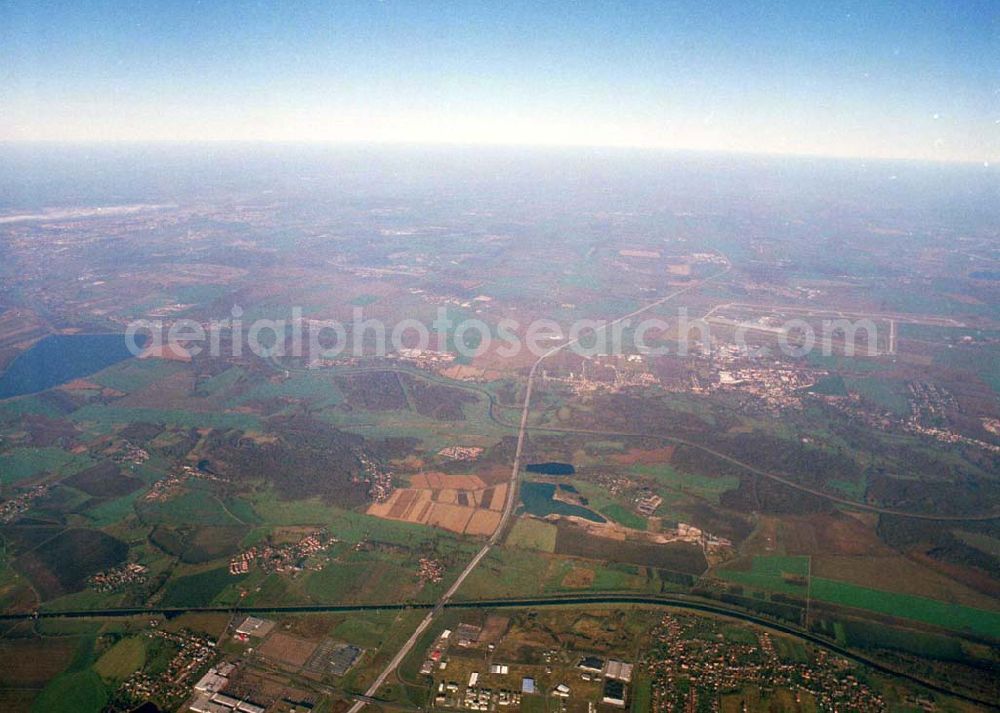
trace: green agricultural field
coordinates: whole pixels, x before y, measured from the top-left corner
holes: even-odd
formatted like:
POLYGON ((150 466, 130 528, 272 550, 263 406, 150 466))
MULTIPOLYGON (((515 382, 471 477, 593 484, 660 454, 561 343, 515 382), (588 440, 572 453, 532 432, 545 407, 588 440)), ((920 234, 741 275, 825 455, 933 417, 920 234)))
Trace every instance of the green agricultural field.
POLYGON ((247 431, 261 431, 261 420, 255 415, 243 413, 197 412, 173 409, 136 408, 107 406, 101 404, 90 404, 74 412, 69 418, 79 423, 92 423, 105 431, 117 424, 127 424, 139 422, 158 423, 187 428, 195 428, 209 427, 223 429, 237 429, 247 431))
POLYGON ((94 527, 103 527, 117 523, 134 512, 135 501, 141 496, 143 491, 139 490, 128 495, 109 501, 103 502, 84 511, 84 515, 94 527))
POLYGON ((550 553, 555 551, 557 528, 554 524, 530 517, 523 517, 518 520, 505 541, 508 546, 537 550, 550 553))
POLYGON ((459 593, 462 598, 506 598, 572 591, 658 591, 659 585, 655 579, 649 579, 638 573, 638 569, 629 565, 611 564, 554 556, 506 546, 501 550, 494 549, 466 581, 459 593))
POLYGON ((767 556, 754 556, 751 571, 738 570, 728 568, 718 570, 717 575, 726 580, 760 589, 804 596, 807 590, 806 579, 809 569, 809 557, 799 556, 765 555, 767 556))
POLYGON ((275 573, 265 574, 259 570, 253 571, 243 586, 249 590, 249 594, 242 601, 249 606, 283 604, 307 604, 310 600, 301 590, 301 583, 297 581, 293 582, 283 575, 275 573))
POLYGON ((262 523, 262 519, 250 503, 243 499, 239 498, 221 498, 220 501, 229 515, 241 522, 249 525, 262 523))
POLYGON ((381 603, 389 600, 404 601, 418 598, 420 586, 417 574, 417 555, 409 555, 396 551, 374 551, 361 549, 352 551, 343 557, 344 561, 328 563, 322 570, 310 574, 305 586, 306 593, 317 603, 355 602, 360 603, 381 603))
MULTIPOLYGON (((337 408, 327 408, 317 413, 319 417, 339 429, 368 437, 384 438, 389 437, 418 439, 422 449, 428 451, 437 451, 446 446, 454 445, 457 422, 434 419, 406 409, 386 411, 369 411, 355 408, 349 411, 337 408)), ((479 404, 463 404, 463 413, 466 418, 461 423, 462 443, 490 447, 507 434, 507 429, 497 425, 488 418, 485 407, 479 404)))
POLYGON ((761 590, 791 594, 804 597, 808 594, 815 600, 921 622, 963 632, 1000 639, 1000 612, 982 610, 923 597, 884 591, 819 577, 807 578, 809 557, 799 556, 755 556, 751 570, 719 569, 716 574, 721 578, 761 590))
POLYGON ((308 400, 324 408, 343 403, 344 397, 331 375, 317 372, 295 372, 287 379, 279 382, 263 381, 237 396, 230 399, 227 405, 238 406, 254 401, 264 401, 280 398, 308 400))
MULTIPOLYGON (((588 589, 596 591, 635 591, 643 589, 646 580, 638 575, 624 570, 620 567, 613 565, 595 564, 593 568, 595 573, 593 582, 588 589)), ((653 586, 652 580, 649 586, 653 586)))
POLYGON ((396 616, 396 612, 366 612, 361 614, 354 614, 336 626, 332 633, 333 637, 361 647, 372 649, 380 646, 388 630, 396 616))
POLYGON ((806 663, 809 659, 809 653, 804 643, 797 639, 784 636, 777 636, 772 639, 776 650, 781 658, 800 663, 806 663))
POLYGON ((84 713, 101 711, 107 703, 109 692, 99 676, 92 668, 94 661, 94 646, 96 638, 96 627, 91 625, 88 631, 77 638, 77 647, 73 659, 66 670, 48 683, 35 701, 32 710, 50 712, 84 713))
POLYGON ((246 526, 232 525, 216 526, 212 525, 196 526, 185 525, 178 527, 167 525, 157 525, 149 535, 149 540, 161 550, 179 558, 185 563, 198 564, 234 555, 241 549, 241 543, 248 531, 246 526))
POLYGON ((197 384, 197 392, 199 396, 213 396, 217 394, 222 393, 230 389, 240 381, 246 373, 244 369, 234 366, 197 384))
POLYGON ((667 489, 687 494, 717 503, 722 493, 737 488, 740 480, 735 476, 711 477, 682 472, 667 464, 657 465, 637 465, 630 468, 631 472, 644 477, 655 479, 659 485, 667 489))
POLYGON ((618 503, 612 503, 597 510, 610 519, 624 526, 637 530, 647 530, 647 519, 618 503))
POLYGON ((45 473, 67 475, 83 469, 92 463, 88 457, 74 454, 56 447, 43 447, 41 448, 17 448, 0 455, 0 484, 10 484, 35 477, 45 473))
POLYGON ((652 702, 652 691, 651 680, 645 676, 639 676, 633 684, 631 694, 631 700, 630 709, 631 713, 647 713, 651 710, 652 702))
POLYGON ((179 362, 160 359, 130 359, 111 366, 87 379, 106 387, 128 393, 140 390, 168 376, 184 370, 186 366, 179 362))
POLYGON ((254 497, 251 505, 263 522, 273 526, 290 525, 312 525, 328 527, 332 535, 343 541, 355 543, 367 538, 413 547, 417 547, 427 543, 439 543, 447 547, 459 541, 457 537, 448 535, 436 528, 424 525, 383 519, 328 504, 317 498, 298 500, 282 500, 275 495, 262 493, 254 497))
POLYGON ((49 713, 97 713, 103 710, 108 701, 109 693, 98 674, 92 670, 83 670, 61 675, 52 681, 41 693, 35 702, 31 710, 49 713))
POLYGON ((737 644, 754 645, 758 645, 758 638, 756 633, 751 629, 744 626, 720 624, 720 632, 727 642, 737 644))
POLYGON ((239 525, 244 523, 239 522, 212 493, 201 490, 190 490, 164 501, 150 501, 142 502, 138 509, 143 521, 150 524, 223 525, 239 525))
POLYGON ((1000 612, 983 610, 939 601, 928 598, 883 591, 821 578, 812 578, 811 591, 813 599, 888 615, 1000 640, 1000 612))
POLYGON ((809 572, 809 556, 758 555, 754 557, 753 568, 755 573, 779 576, 786 574, 806 576, 809 572))
POLYGON ((78 591, 63 595, 45 602, 43 608, 47 611, 72 610, 93 610, 114 607, 121 605, 122 596, 121 592, 101 592, 88 588, 78 591))
POLYGON ((210 605, 226 588, 241 582, 247 575, 240 575, 234 576, 229 574, 228 567, 224 566, 191 575, 179 577, 171 580, 168 584, 163 597, 160 603, 166 607, 193 607, 210 605))
POLYGON ((995 343, 984 347, 946 349, 935 355, 935 362, 949 368, 965 369, 978 375, 982 380, 993 388, 994 392, 1000 395, 1000 349, 995 343))
POLYGON ((909 404, 905 382, 881 378, 848 378, 844 379, 849 391, 858 394, 865 399, 894 413, 901 416, 907 414, 909 410, 909 404))
POLYGON ((935 634, 894 627, 888 627, 875 623, 850 620, 842 623, 844 634, 848 644, 855 647, 869 649, 891 649, 941 661, 960 661, 967 656, 959 638, 949 635, 935 634))
POLYGON ((547 713, 548 710, 546 697, 542 695, 527 695, 522 699, 521 706, 522 713, 547 713))
POLYGON ((129 637, 119 641, 101 656, 94 665, 94 669, 103 679, 120 681, 125 679, 134 672, 140 669, 145 662, 146 650, 145 642, 140 637, 129 637))
POLYGON ((313 601, 320 603, 338 603, 347 601, 357 590, 359 583, 363 580, 370 565, 366 563, 331 563, 322 570, 311 574, 306 583, 305 590, 313 601))
POLYGON ((172 302, 186 304, 204 304, 215 300, 227 294, 227 289, 224 285, 202 284, 196 285, 185 285, 174 287, 172 291, 175 298, 172 302))
POLYGON ((62 415, 58 408, 37 394, 34 394, 0 401, 0 423, 11 421, 17 421, 27 415, 42 415, 55 418, 62 415))
MULTIPOLYGON (((465 581, 458 595, 468 599, 516 597, 540 592, 550 572, 550 564, 563 564, 565 561, 555 560, 550 556, 526 550, 506 547, 493 549, 465 581)), ((556 568, 556 576, 560 578, 565 571, 556 568)))

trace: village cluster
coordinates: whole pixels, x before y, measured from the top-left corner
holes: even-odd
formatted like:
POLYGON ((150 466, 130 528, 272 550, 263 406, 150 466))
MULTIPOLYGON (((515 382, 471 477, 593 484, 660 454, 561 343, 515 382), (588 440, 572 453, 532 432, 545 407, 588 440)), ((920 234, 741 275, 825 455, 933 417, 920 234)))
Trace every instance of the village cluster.
POLYGON ((696 617, 665 615, 653 631, 656 648, 645 665, 653 681, 653 710, 699 710, 702 699, 708 702, 712 710, 718 710, 720 696, 728 692, 745 690, 755 685, 770 690, 781 688, 792 690, 800 701, 803 695, 813 698, 818 711, 862 710, 867 711, 885 711, 884 699, 857 677, 856 669, 847 661, 818 649, 809 662, 793 661, 779 656, 771 636, 765 632, 757 633, 757 643, 729 642, 721 635, 703 634, 701 621, 696 617))
POLYGON ((442 581, 444 573, 444 566, 439 560, 428 558, 420 558, 418 565, 418 575, 421 581, 425 582, 436 583, 442 581))
MULTIPOLYGON (((200 671, 218 656, 215 642, 206 636, 185 631, 179 632, 172 632, 159 628, 152 628, 145 635, 152 639, 159 639, 161 644, 174 648, 176 652, 171 659, 162 673, 155 675, 150 674, 144 670, 137 671, 125 680, 116 694, 116 700, 126 703, 130 701, 143 701, 152 699, 177 704, 188 696, 200 671)), ((132 708, 123 707, 126 711, 132 708)))
POLYGON ((164 478, 155 481, 142 499, 154 502, 167 500, 179 494, 181 487, 189 479, 199 479, 221 483, 227 483, 225 479, 190 465, 184 464, 164 478))
POLYGON ((357 456, 365 473, 364 480, 368 485, 368 497, 373 502, 379 503, 388 500, 394 489, 392 472, 376 459, 363 451, 358 451, 357 456))
POLYGON ((480 456, 484 449, 480 447, 460 446, 449 446, 439 450, 438 455, 452 460, 461 461, 469 461, 474 460, 480 456))
POLYGON ((981 448, 993 453, 1000 453, 1000 446, 959 434, 945 427, 946 421, 946 412, 956 406, 954 397, 947 390, 932 383, 915 381, 908 384, 910 413, 905 426, 909 431, 934 438, 944 443, 963 444, 981 448))
POLYGON ((103 592, 119 591, 129 586, 142 583, 146 580, 147 568, 140 564, 133 562, 97 573, 88 578, 87 583, 93 589, 103 592))
POLYGON ((13 498, 0 502, 0 523, 10 523, 17 519, 19 515, 25 512, 30 508, 33 501, 47 494, 50 487, 45 484, 41 484, 19 494, 13 498))
POLYGON ((401 348, 394 356, 397 360, 409 363, 421 368, 432 368, 452 363, 455 359, 455 355, 451 353, 426 349, 410 348, 401 348))
MULTIPOLYGON (((253 546, 234 556, 229 563, 229 574, 236 575, 248 573, 252 565, 256 565, 265 571, 283 573, 300 571, 308 566, 307 561, 309 557, 325 550, 337 540, 324 530, 319 530, 308 535, 297 542, 281 545, 265 543, 258 546, 253 546)), ((319 562, 312 567, 317 570, 323 568, 319 562)))
POLYGON ((148 451, 127 441, 123 441, 112 457, 118 463, 137 465, 144 463, 149 460, 150 456, 148 451))

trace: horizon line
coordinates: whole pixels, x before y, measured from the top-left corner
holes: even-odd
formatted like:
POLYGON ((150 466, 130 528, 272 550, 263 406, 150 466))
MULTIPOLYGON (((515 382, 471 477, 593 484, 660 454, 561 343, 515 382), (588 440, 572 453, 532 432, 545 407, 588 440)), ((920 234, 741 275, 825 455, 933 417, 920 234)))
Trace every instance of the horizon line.
POLYGON ((519 150, 596 150, 629 151, 668 154, 726 155, 756 158, 807 159, 839 161, 860 161, 978 166, 991 169, 993 162, 988 159, 981 159, 818 153, 696 147, 678 147, 632 144, 532 143, 500 142, 462 142, 423 140, 365 139, 320 139, 264 138, 248 139, 210 138, 188 139, 162 138, 113 139, 49 138, 0 138, 0 146, 29 146, 36 145, 91 146, 112 147, 170 145, 203 146, 296 146, 399 148, 506 149, 519 150))

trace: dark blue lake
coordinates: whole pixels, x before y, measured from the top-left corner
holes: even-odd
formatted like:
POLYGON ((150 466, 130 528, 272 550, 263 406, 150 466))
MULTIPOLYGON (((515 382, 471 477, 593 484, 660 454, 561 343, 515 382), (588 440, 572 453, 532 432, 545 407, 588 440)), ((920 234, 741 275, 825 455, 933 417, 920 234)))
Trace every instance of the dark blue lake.
POLYGON ((521 484, 519 491, 521 500, 525 511, 538 517, 544 517, 550 514, 569 515, 576 516, 596 522, 606 522, 605 518, 588 508, 554 499, 556 485, 549 483, 528 481, 521 484))
POLYGON ((126 346, 125 338, 120 334, 73 334, 69 335, 51 335, 44 338, 16 358, 0 376, 0 399, 38 392, 94 373, 133 356, 126 346))

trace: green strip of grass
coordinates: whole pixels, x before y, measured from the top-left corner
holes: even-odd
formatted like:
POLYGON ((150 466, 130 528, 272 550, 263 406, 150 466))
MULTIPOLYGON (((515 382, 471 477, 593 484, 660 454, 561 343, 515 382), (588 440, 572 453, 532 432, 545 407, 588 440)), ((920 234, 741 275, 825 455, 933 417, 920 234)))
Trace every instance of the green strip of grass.
POLYGON ((631 694, 631 705, 630 709, 631 713, 647 713, 651 710, 652 698, 652 690, 650 678, 642 677, 636 680, 633 686, 631 694))
POLYGON ((957 631, 966 631, 1000 640, 1000 612, 982 610, 917 596, 888 592, 821 578, 812 578, 811 593, 814 599, 875 612, 944 627, 957 631))
MULTIPOLYGON (((1000 612, 982 610, 923 597, 873 589, 835 580, 812 577, 808 592, 814 600, 878 613, 944 627, 952 630, 1000 639, 1000 612)), ((725 569, 718 572, 721 578, 761 590, 806 596, 807 588, 805 581, 797 578, 806 577, 808 570, 808 557, 778 556, 755 556, 751 572, 725 569)))

